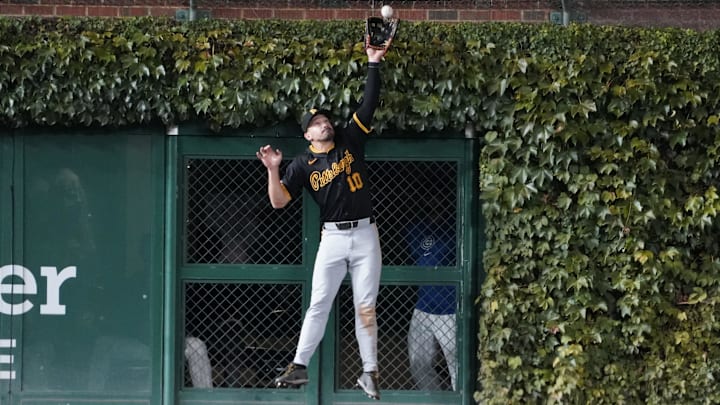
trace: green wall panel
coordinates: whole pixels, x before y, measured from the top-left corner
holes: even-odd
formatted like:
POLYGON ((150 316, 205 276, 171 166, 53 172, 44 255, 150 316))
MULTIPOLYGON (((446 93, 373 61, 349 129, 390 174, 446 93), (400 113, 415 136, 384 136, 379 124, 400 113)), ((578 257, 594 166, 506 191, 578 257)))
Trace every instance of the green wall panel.
POLYGON ((150 405, 155 403, 147 400, 136 400, 104 399, 79 399, 75 397, 69 396, 68 397, 47 399, 36 399, 26 400, 22 402, 22 405, 89 405, 93 404, 112 405, 150 405))
MULTIPOLYGON (((12 195, 11 191, 12 177, 12 143, 13 139, 9 131, 0 130, 0 266, 12 261, 11 225, 12 221, 12 195)), ((0 356, 12 356, 14 352, 12 348, 11 321, 8 317, 0 315, 0 356)), ((0 385, 0 404, 6 403, 9 399, 9 379, 12 368, 13 357, 2 357, 6 360, 0 363, 0 385)), ((2 292, 0 292, 0 299, 2 299, 2 292)))
MULTIPOLYGON (((0 296, 0 326, 10 321, 17 346, 13 351, 15 376, 10 383, 10 402, 47 402, 42 397, 54 392, 76 392, 78 398, 124 403, 131 397, 133 401, 159 403, 161 345, 162 259, 163 189, 164 181, 162 137, 139 133, 96 134, 85 131, 81 133, 27 134, 16 136, 12 154, 15 168, 12 180, 18 203, 12 219, 18 231, 9 233, 6 221, 2 222, 2 235, 10 235, 18 249, 12 263, 4 255, 0 264, 0 283, 13 285, 14 293, 0 296)), ((7 166, 3 165, 3 187, 7 181, 7 166)))

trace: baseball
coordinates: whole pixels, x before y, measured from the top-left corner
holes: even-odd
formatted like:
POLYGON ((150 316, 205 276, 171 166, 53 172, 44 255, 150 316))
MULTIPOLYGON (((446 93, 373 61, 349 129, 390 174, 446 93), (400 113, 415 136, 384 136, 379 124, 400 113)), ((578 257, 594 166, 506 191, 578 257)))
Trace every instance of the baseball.
POLYGON ((394 12, 393 8, 389 5, 384 5, 381 9, 381 14, 383 18, 388 19, 392 17, 394 12))

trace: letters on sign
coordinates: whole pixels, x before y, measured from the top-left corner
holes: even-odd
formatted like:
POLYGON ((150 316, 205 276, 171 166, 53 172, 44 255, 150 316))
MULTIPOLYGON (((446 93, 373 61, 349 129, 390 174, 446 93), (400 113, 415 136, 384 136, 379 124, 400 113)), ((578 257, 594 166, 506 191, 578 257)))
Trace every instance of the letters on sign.
MULTIPOLYGON (((10 264, 0 267, 0 314, 13 316, 22 315, 33 309, 37 305, 33 301, 38 292, 38 280, 30 270, 20 265, 10 264), (10 298, 14 295, 21 297, 22 301, 17 302, 10 298)), ((40 315, 66 315, 66 307, 61 302, 60 289, 66 281, 77 276, 76 266, 69 266, 59 270, 53 266, 40 266, 40 275, 45 278, 46 286, 45 301, 40 303, 39 309, 40 315)), ((15 380, 15 372, 12 368, 14 360, 12 349, 16 347, 16 339, 0 339, 0 380, 15 380)))

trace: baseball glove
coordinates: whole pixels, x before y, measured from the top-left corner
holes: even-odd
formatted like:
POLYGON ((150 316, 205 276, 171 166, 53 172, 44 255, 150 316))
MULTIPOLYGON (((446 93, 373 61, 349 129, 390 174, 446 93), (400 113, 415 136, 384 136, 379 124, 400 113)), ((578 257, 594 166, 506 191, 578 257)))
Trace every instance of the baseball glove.
POLYGON ((399 19, 393 18, 386 19, 379 17, 369 17, 366 21, 365 43, 365 47, 368 47, 381 50, 389 48, 396 34, 399 23, 399 19))

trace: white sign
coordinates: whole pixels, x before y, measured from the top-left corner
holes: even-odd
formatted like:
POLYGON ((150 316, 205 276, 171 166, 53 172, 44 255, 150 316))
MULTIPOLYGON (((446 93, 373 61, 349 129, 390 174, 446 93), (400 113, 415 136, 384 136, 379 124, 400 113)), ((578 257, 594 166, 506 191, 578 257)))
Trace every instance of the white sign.
MULTIPOLYGON (((0 380, 14 380, 16 377, 16 372, 12 369, 12 365, 14 360, 14 356, 10 354, 0 354, 0 367, 4 364, 10 364, 9 368, 12 370, 6 370, 0 369, 0 380)), ((11 349, 16 347, 16 339, 0 339, 0 350, 9 348, 11 349)))
MULTIPOLYGON (((0 267, 0 314, 13 316, 25 314, 35 306, 30 297, 37 295, 38 291, 37 279, 29 269, 20 265, 11 264, 0 267), (26 298, 21 302, 14 303, 6 301, 5 297, 9 295, 17 295, 26 298)), ((64 282, 71 278, 75 278, 77 273, 76 266, 68 266, 59 271, 53 266, 40 266, 40 275, 46 279, 46 288, 45 303, 40 305, 39 311, 41 315, 66 315, 65 305, 61 304, 60 290, 64 282)), ((17 374, 13 369, 14 356, 11 350, 16 347, 16 339, 0 339, 0 380, 14 380, 17 374), (3 368, 5 364, 9 365, 9 370, 3 368), (4 349, 10 349, 8 354, 4 353, 4 349)))
MULTIPOLYGON (((18 303, 10 303, 5 300, 4 296, 8 294, 15 294, 25 296, 33 296, 37 294, 37 280, 30 270, 20 265, 11 264, 0 267, 0 314, 13 316, 25 314, 36 305, 28 298, 18 303), (5 280, 14 278, 19 279, 9 283, 5 280)), ((46 278, 46 292, 45 303, 40 306, 40 315, 65 315, 66 311, 65 306, 60 303, 60 289, 64 282, 71 278, 76 278, 76 266, 66 267, 58 272, 57 268, 52 266, 41 266, 40 271, 41 275, 46 278)))

